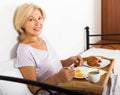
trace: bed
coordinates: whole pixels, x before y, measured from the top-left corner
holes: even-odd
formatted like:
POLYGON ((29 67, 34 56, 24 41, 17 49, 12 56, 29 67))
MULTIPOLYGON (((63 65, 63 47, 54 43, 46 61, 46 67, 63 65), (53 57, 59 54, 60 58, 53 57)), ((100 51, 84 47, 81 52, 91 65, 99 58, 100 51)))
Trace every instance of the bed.
POLYGON ((103 95, 120 95, 120 71, 119 67, 120 69, 120 41, 111 41, 101 40, 95 43, 91 43, 90 40, 91 37, 98 37, 98 36, 102 37, 105 36, 103 37, 108 36, 120 36, 120 34, 91 34, 89 30, 89 29, 88 25, 86 28, 85 26, 86 36, 86 47, 85 51, 80 55, 83 57, 85 57, 93 55, 94 56, 103 56, 109 58, 111 58, 115 59, 114 70, 115 71, 111 74, 110 79, 107 86, 106 87, 106 88, 103 93, 103 95))
MULTIPOLYGON (((43 87, 41 88, 49 92, 50 92, 51 95, 54 95, 51 92, 51 90, 57 91, 63 93, 67 95, 94 95, 93 93, 89 93, 81 91, 78 92, 66 89, 56 86, 46 84, 42 83, 39 83, 35 81, 32 81, 23 79, 23 78, 19 70, 14 68, 14 59, 12 59, 7 61, 1 62, 0 63, 0 95, 32 95, 28 89, 26 84, 29 84, 41 87, 43 87)), ((85 27, 86 35, 86 47, 85 51, 81 54, 79 54, 83 57, 90 56, 90 55, 99 56, 104 56, 109 58, 113 58, 115 59, 114 72, 115 73, 111 74, 110 81, 106 87, 106 88, 103 93, 103 95, 120 95, 120 74, 119 76, 120 72, 119 68, 120 66, 120 51, 119 49, 120 45, 119 45, 120 43, 118 42, 111 43, 111 41, 101 41, 103 40, 96 42, 98 43, 90 43, 90 37, 97 36, 101 36, 104 34, 100 35, 91 35, 89 32, 89 27, 85 27)), ((113 34, 115 37, 115 35, 118 36, 118 34, 113 34)), ((34 95, 37 95, 37 91, 36 94, 34 95)), ((110 36, 112 36, 111 33, 110 36)))

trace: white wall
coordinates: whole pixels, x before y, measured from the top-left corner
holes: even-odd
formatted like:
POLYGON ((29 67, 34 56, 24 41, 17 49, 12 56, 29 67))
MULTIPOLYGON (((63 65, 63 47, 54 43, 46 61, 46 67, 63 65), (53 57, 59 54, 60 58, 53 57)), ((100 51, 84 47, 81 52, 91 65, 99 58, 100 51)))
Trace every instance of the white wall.
POLYGON ((101 0, 13 0, 9 1, 3 0, 1 4, 0 2, 0 44, 1 42, 0 49, 0 61, 7 60, 12 58, 15 57, 16 46, 17 44, 17 39, 16 41, 17 34, 13 27, 13 15, 16 8, 16 7, 25 2, 32 2, 37 4, 41 6, 45 11, 47 16, 45 22, 43 33, 47 38, 50 42, 58 54, 60 58, 64 58, 68 57, 72 55, 75 55, 81 52, 85 49, 85 39, 84 34, 85 36, 84 30, 85 32, 84 27, 86 26, 90 26, 91 32, 96 33, 101 32, 101 0))

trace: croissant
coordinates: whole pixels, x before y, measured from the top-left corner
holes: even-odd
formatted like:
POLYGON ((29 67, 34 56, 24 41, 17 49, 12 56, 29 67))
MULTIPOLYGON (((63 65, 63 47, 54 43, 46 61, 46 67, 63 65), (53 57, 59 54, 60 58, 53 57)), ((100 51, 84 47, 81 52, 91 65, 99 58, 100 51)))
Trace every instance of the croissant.
POLYGON ((86 58, 87 64, 94 67, 99 67, 101 65, 99 63, 102 61, 98 58, 94 56, 90 56, 86 58))

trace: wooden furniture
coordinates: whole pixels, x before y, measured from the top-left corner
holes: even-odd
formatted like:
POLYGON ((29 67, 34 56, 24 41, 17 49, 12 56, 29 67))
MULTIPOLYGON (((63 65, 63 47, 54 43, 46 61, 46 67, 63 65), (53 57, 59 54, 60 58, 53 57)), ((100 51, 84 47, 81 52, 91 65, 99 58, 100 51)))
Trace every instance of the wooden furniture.
POLYGON ((107 83, 108 83, 109 77, 110 76, 113 69, 114 61, 114 59, 107 59, 111 61, 111 63, 107 66, 103 68, 100 69, 102 69, 106 71, 107 71, 107 73, 101 76, 101 78, 99 82, 97 83, 92 83, 85 79, 73 79, 71 82, 59 83, 59 86, 62 87, 73 90, 82 91, 83 91, 96 94, 98 95, 102 95, 102 93, 104 89, 105 88, 107 83))
MULTIPOLYGON (((120 34, 120 7, 119 3, 120 5, 120 0, 102 0, 101 6, 102 4, 101 8, 102 6, 102 34, 120 34)), ((105 36, 107 37, 102 37, 102 40, 116 41, 120 41, 120 37, 118 36, 111 36, 113 37, 109 36, 105 36)))
POLYGON ((92 46, 94 45, 101 48, 116 49, 120 49, 120 8, 119 3, 120 5, 120 0, 101 0, 101 7, 102 13, 100 14, 102 14, 101 18, 102 16, 101 27, 102 25, 101 30, 102 30, 101 33, 102 34, 90 35, 88 27, 85 28, 87 32, 88 29, 88 31, 86 37, 86 49, 89 49, 91 44, 92 46), (93 44, 94 43, 90 43, 89 38, 92 37, 97 37, 97 36, 101 37, 101 40, 97 42, 97 44, 95 45, 95 43, 93 44))

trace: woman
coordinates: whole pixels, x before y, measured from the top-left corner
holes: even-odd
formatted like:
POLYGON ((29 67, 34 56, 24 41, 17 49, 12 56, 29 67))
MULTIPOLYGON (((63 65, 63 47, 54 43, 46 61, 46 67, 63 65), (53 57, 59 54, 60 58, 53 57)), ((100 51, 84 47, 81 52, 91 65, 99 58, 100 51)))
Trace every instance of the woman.
MULTIPOLYGON (((15 13, 14 20, 14 26, 15 28, 18 33, 18 39, 20 43, 19 43, 17 51, 17 57, 15 61, 15 67, 19 68, 24 78, 36 81, 43 82, 54 85, 57 85, 59 81, 60 82, 65 82, 70 81, 72 80, 75 73, 74 67, 75 66, 82 65, 82 58, 79 56, 73 56, 65 60, 59 60, 57 56, 52 48, 45 38, 40 35, 42 31, 43 23, 45 19, 45 13, 41 8, 34 4, 30 4, 26 3, 18 7, 15 13), (74 63, 74 66, 71 65, 74 63)), ((38 89, 37 87, 30 85, 28 85, 29 90, 33 93, 38 89)))

